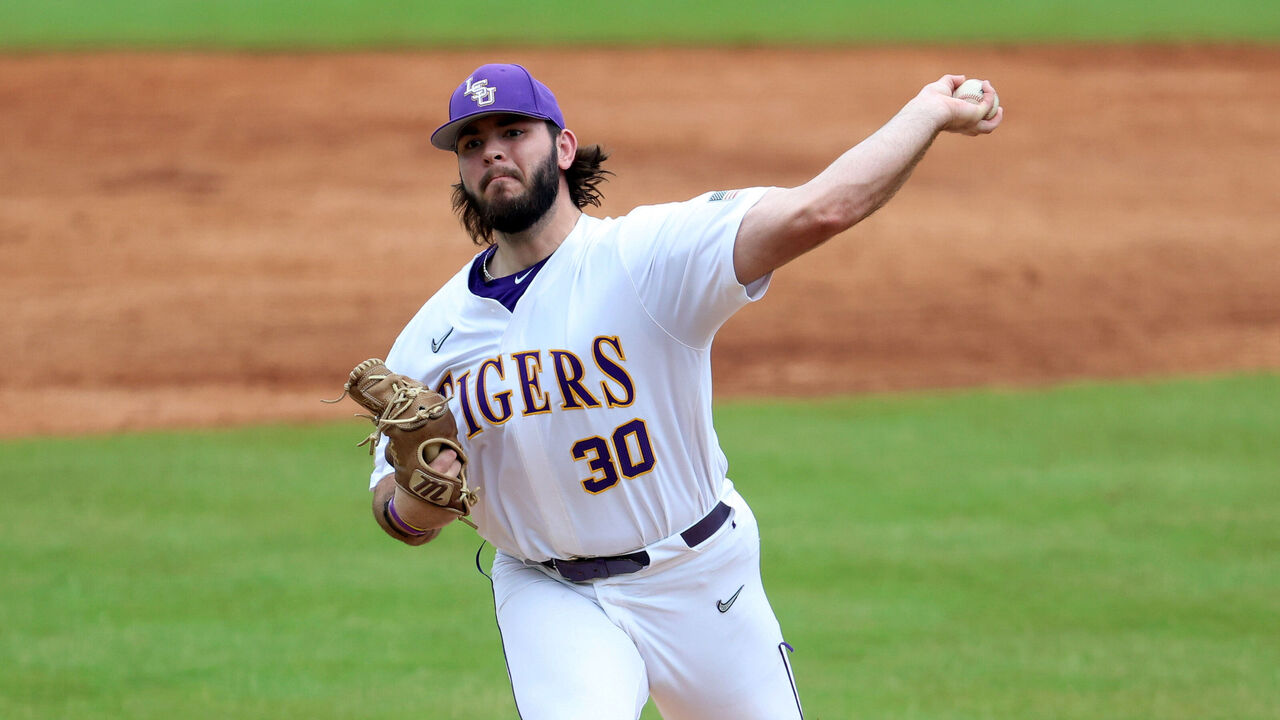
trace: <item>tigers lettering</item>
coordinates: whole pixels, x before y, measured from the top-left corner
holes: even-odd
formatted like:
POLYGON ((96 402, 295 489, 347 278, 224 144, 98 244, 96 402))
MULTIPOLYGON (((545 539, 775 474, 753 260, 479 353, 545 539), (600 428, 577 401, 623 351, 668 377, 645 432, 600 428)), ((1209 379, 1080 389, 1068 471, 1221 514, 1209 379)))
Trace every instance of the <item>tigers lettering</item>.
POLYGON ((634 402, 636 388, 632 378, 625 368, 626 356, 618 336, 599 336, 592 341, 591 352, 594 368, 589 368, 577 354, 567 350, 526 350, 486 359, 473 369, 464 369, 460 374, 449 373, 441 384, 442 395, 458 395, 467 438, 475 437, 489 426, 501 425, 515 416, 517 404, 521 417, 557 412, 605 407, 614 408, 628 407, 634 402), (520 403, 511 402, 518 390, 520 403))

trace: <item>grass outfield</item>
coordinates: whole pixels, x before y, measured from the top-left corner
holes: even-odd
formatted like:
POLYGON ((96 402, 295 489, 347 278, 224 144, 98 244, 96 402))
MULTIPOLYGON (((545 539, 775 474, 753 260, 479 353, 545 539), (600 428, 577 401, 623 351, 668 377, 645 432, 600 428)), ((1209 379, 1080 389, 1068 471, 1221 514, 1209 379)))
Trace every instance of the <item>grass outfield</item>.
MULTIPOLYGON (((1029 392, 969 392, 770 405, 727 403, 718 407, 721 435, 735 478, 762 521, 766 583, 790 643, 809 718, 1047 718, 1272 719, 1280 697, 1280 374, 1171 382, 1074 386, 1029 392)), ((367 515, 361 425, 334 425, 0 442, 0 668, 0 716, 7 719, 336 718, 387 716, 430 708, 434 718, 514 718, 486 583, 472 565, 478 543, 471 530, 456 526, 428 549, 408 549, 383 538, 367 515)))
POLYGON ((792 3, 783 7, 772 0, 650 0, 646 2, 581 3, 550 0, 536 4, 506 0, 470 4, 432 0, 382 0, 376 3, 327 0, 0 0, 0 47, 35 49, 125 47, 297 48, 408 47, 427 48, 505 45, 731 44, 913 42, 1173 41, 1198 40, 1275 42, 1280 36, 1280 5, 1273 0, 1219 0, 1213 3, 1178 0, 1156 4, 1131 0, 971 0, 963 4, 944 0, 908 0, 897 2, 792 3))

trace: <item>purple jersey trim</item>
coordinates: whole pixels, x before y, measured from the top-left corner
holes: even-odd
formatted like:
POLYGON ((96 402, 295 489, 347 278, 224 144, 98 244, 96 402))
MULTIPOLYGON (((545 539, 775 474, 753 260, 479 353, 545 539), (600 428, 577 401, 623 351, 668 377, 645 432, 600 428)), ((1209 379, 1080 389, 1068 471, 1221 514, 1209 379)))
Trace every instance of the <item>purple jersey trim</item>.
POLYGON ((472 262, 468 282, 470 291, 477 296, 496 300, 510 312, 514 312, 515 306, 550 257, 544 259, 524 270, 507 276, 495 278, 492 282, 486 282, 483 278, 482 266, 485 259, 491 256, 496 250, 497 246, 493 245, 478 255, 472 262))

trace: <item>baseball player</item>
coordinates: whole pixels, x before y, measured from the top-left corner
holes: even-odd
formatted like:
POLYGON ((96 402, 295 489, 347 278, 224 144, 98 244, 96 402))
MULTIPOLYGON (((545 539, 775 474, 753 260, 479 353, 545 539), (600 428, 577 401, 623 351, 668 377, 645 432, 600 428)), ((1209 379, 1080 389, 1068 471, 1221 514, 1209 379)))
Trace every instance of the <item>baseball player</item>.
MULTIPOLYGON (((605 155, 597 146, 580 146, 551 91, 518 65, 490 64, 474 70, 451 96, 448 121, 430 137, 435 148, 456 153, 460 179, 452 197, 466 229, 483 249, 430 298, 399 335, 385 366, 442 394, 457 421, 460 453, 445 449, 429 465, 437 472, 457 476, 464 456, 475 500, 470 519, 497 551, 491 572, 495 609, 517 710, 524 720, 635 720, 650 696, 667 720, 802 718, 784 637, 761 585, 757 519, 730 479, 712 422, 710 347, 717 330, 736 310, 764 296, 773 270, 867 217, 893 196, 939 133, 988 134, 1002 122, 1003 110, 984 120, 995 99, 989 82, 978 105, 951 97, 964 77, 948 75, 924 87, 895 117, 808 182, 795 188, 755 188, 709 192, 686 202, 640 207, 620 218, 592 218, 582 208, 598 203, 605 155)), ((427 542, 456 517, 400 487, 380 447, 371 477, 374 517, 389 535, 413 546, 427 542)))

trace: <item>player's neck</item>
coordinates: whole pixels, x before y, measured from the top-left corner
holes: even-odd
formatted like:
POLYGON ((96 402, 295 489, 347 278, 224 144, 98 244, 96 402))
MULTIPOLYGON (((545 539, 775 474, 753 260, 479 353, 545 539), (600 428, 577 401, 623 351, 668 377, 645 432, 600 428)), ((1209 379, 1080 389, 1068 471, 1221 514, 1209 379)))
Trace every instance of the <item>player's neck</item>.
POLYGON ((537 263, 553 253, 573 229, 582 213, 571 200, 567 192, 562 192, 554 203, 541 218, 525 231, 513 234, 495 233, 498 249, 490 260, 489 269, 493 276, 500 277, 518 272, 537 263))

